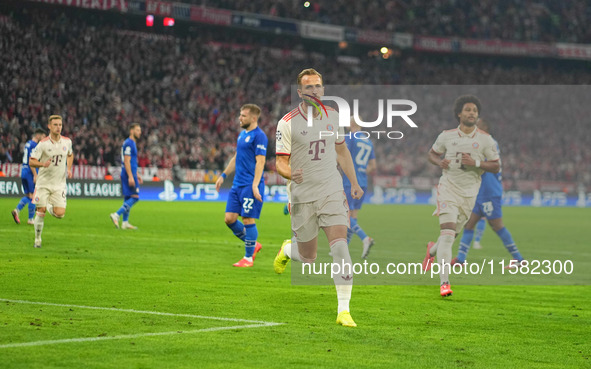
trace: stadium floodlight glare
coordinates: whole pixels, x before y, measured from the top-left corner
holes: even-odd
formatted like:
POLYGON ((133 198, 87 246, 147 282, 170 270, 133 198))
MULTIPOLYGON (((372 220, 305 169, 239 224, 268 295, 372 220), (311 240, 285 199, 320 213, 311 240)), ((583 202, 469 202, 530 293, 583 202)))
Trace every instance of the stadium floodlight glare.
POLYGON ((171 27, 175 25, 175 19, 170 17, 165 17, 163 20, 163 25, 166 27, 171 27))
POLYGON ((382 47, 380 50, 381 53, 384 54, 388 53, 389 49, 386 47, 382 47))
POLYGON ((154 23, 154 16, 152 15, 147 15, 146 18, 146 26, 149 27, 153 27, 154 23))
POLYGON ((304 7, 308 8, 309 6, 310 8, 311 3, 309 1, 305 1, 304 3, 304 7))

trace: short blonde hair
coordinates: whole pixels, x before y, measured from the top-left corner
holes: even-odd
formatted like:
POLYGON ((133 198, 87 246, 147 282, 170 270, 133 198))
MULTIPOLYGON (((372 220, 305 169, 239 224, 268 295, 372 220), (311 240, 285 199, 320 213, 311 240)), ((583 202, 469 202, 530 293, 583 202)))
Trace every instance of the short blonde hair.
POLYGON ((250 113, 255 115, 258 117, 259 117, 261 113, 261 109, 258 105, 254 104, 244 104, 240 109, 241 111, 245 109, 247 109, 251 112, 250 113))
POLYGON ((320 77, 322 82, 323 82, 322 75, 314 69, 312 68, 307 68, 309 69, 305 69, 299 73, 297 80, 298 87, 299 86, 301 86, 301 82, 303 77, 307 75, 316 75, 320 77))
POLYGON ((51 115, 48 119, 48 124, 51 124, 52 120, 56 119, 63 120, 61 116, 59 115, 51 115))

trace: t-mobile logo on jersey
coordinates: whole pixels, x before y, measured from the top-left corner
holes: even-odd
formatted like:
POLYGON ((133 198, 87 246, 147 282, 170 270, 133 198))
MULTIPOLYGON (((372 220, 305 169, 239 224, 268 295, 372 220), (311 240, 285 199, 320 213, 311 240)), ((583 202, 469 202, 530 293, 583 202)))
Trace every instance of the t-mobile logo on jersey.
POLYGON ((325 152, 326 140, 322 139, 321 140, 313 141, 310 142, 310 149, 308 153, 313 156, 312 161, 319 160, 321 160, 319 156, 319 154, 321 154, 325 152), (320 146, 322 143, 322 149, 320 146))
MULTIPOLYGON (((304 99, 308 103, 307 122, 308 127, 312 127, 314 123, 313 112, 314 108, 319 113, 321 117, 326 114, 328 116, 328 111, 322 101, 330 100, 335 102, 338 107, 338 121, 339 127, 350 127, 352 119, 360 128, 374 128, 383 123, 384 115, 386 115, 386 128, 392 128, 393 119, 397 117, 401 118, 407 125, 413 128, 418 127, 410 117, 417 111, 417 105, 413 100, 399 99, 378 99, 377 110, 377 120, 365 122, 360 118, 359 109, 360 103, 358 99, 353 99, 353 114, 351 114, 351 109, 348 102, 343 98, 336 96, 323 96, 320 99, 309 95, 304 95, 308 98, 304 99), (401 108, 406 106, 408 109, 401 108)), ((367 131, 359 130, 353 133, 348 133, 344 135, 351 138, 352 135, 358 138, 369 138, 372 134, 377 136, 378 139, 385 136, 389 139, 401 139, 405 135, 399 131, 367 131)), ((333 131, 319 131, 319 138, 337 135, 337 140, 341 136, 337 130, 333 131)))

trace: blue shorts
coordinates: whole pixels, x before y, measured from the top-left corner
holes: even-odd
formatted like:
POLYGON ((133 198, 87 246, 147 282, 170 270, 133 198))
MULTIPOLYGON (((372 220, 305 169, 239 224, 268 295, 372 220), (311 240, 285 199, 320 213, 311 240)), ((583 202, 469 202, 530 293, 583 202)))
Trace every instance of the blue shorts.
POLYGON ((22 189, 24 193, 25 194, 34 193, 35 191, 35 185, 33 176, 31 172, 29 171, 22 171, 21 173, 21 177, 22 189))
POLYGON ((126 173, 121 175, 122 189, 122 193, 125 197, 129 197, 133 195, 138 195, 139 197, 139 183, 136 175, 133 176, 136 186, 134 187, 130 187, 128 181, 128 177, 126 173))
MULTIPOLYGON (((234 187, 230 190, 227 202, 226 211, 228 213, 237 213, 242 217, 258 219, 262 210, 263 202, 254 199, 252 190, 252 186, 244 186, 240 187, 234 187)), ((262 197, 264 197, 264 184, 261 180, 259 187, 259 191, 262 197)))
POLYGON ((501 218, 502 216, 502 210, 501 206, 502 202, 502 197, 491 197, 493 198, 484 199, 481 201, 477 201, 473 210, 473 213, 477 214, 480 217, 485 217, 489 220, 501 218))
POLYGON ((349 210, 357 210, 361 209, 365 196, 366 190, 367 192, 367 187, 361 187, 364 192, 363 196, 359 199, 353 199, 351 195, 351 188, 349 187, 344 187, 344 191, 346 196, 349 207, 349 210))

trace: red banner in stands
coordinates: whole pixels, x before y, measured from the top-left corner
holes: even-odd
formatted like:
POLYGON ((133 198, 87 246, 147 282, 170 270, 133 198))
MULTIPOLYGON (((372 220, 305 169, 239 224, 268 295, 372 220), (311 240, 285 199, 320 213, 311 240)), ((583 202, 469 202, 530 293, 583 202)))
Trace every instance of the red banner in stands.
POLYGON ((216 9, 198 6, 191 6, 191 20, 196 22, 212 24, 219 25, 230 25, 232 18, 232 12, 226 10, 216 9))
POLYGON ((557 43, 556 45, 558 56, 562 58, 571 59, 576 59, 591 60, 591 45, 575 44, 557 43))
POLYGON ((146 13, 157 15, 170 15, 172 14, 172 10, 173 4, 168 2, 157 1, 151 0, 146 0, 146 13))
POLYGON ((38 2, 78 7, 83 8, 105 10, 116 9, 123 12, 127 12, 127 0, 33 0, 38 2))
POLYGON ((435 37, 431 37, 417 36, 414 40, 414 50, 425 51, 448 52, 452 52, 452 39, 448 38, 435 37))
POLYGON ((392 41, 392 33, 378 31, 368 30, 357 30, 357 41, 361 43, 372 44, 377 44, 385 46, 389 46, 392 41))
POLYGON ((534 56, 550 56, 556 54, 555 48, 550 44, 518 42, 495 40, 460 39, 460 47, 462 52, 471 53, 479 53, 493 55, 511 55, 534 56))

